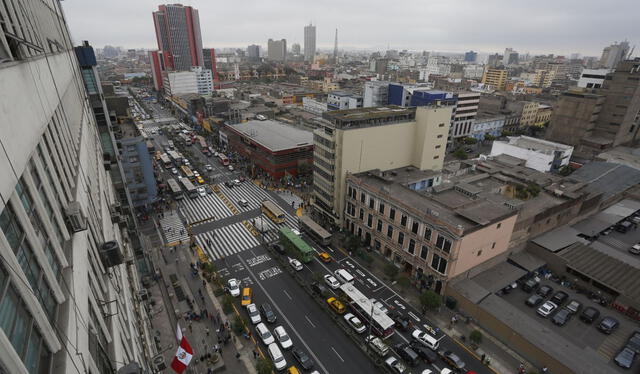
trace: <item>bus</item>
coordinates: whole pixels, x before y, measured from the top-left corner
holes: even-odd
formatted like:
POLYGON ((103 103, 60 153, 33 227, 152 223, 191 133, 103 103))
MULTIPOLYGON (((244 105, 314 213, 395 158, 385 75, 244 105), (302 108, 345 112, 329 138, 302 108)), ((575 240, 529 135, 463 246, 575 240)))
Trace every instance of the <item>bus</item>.
POLYGON ((173 150, 174 148, 174 142, 172 140, 168 140, 168 147, 173 150))
POLYGON ((191 182, 195 177, 195 176, 191 169, 185 165, 184 165, 180 167, 185 177, 189 179, 191 182))
POLYGON ((186 178, 181 178, 180 181, 182 185, 182 186, 187 194, 187 196, 191 199, 197 198, 199 195, 197 189, 191 182, 191 181, 186 178))
POLYGON ((181 140, 188 146, 192 144, 191 138, 188 136, 182 133, 178 135, 181 140))
POLYGON ((155 151, 155 146, 152 140, 147 140, 146 145, 147 149, 149 153, 149 154, 153 154, 155 151))
POLYGON ((171 160, 175 162, 177 164, 181 164, 182 162, 182 158, 180 154, 176 151, 168 151, 167 153, 171 160))
POLYGON ((298 218, 299 222, 300 230, 309 236, 318 243, 322 246, 329 246, 331 239, 331 234, 326 230, 314 221, 308 216, 303 215, 298 218))
POLYGON ((312 261, 314 257, 314 251, 301 237, 297 235, 288 227, 284 227, 279 230, 279 234, 280 242, 287 250, 291 254, 302 262, 304 263, 308 263, 312 261))
POLYGON ((224 154, 220 153, 219 152, 218 158, 219 156, 220 163, 224 166, 228 166, 229 164, 229 159, 224 154))
POLYGON ((174 200, 180 200, 184 197, 181 189, 179 185, 174 178, 169 178, 167 181, 172 196, 174 200))
POLYGON ((276 204, 269 200, 264 200, 261 205, 261 209, 264 214, 276 224, 280 224, 285 222, 285 214, 276 204))
POLYGON ((345 283, 340 286, 340 288, 343 292, 354 313, 360 318, 362 322, 370 323, 372 331, 381 338, 386 339, 395 333, 394 326, 395 322, 385 313, 381 311, 379 307, 373 304, 373 302, 355 287, 353 283, 345 283))
POLYGON ((173 165, 170 159, 167 154, 161 154, 160 156, 160 160, 163 166, 167 169, 171 169, 173 166, 173 165))

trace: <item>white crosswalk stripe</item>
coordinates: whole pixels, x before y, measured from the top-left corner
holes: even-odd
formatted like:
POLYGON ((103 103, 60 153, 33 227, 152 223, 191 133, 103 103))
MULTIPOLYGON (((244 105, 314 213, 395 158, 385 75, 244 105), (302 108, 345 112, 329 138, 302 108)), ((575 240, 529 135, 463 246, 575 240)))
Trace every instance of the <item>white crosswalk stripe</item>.
POLYGON ((264 191, 250 182, 244 182, 237 186, 229 188, 222 183, 219 186, 223 194, 228 197, 233 204, 237 207, 240 212, 243 212, 255 209, 260 208, 261 202, 266 199, 270 199, 269 195, 264 191), (237 202, 242 199, 246 200, 248 203, 248 207, 241 207, 237 202))
MULTIPOLYGON (((284 225, 279 225, 270 220, 266 215, 262 214, 261 217, 263 222, 268 228, 264 235, 265 241, 270 242, 274 241, 278 239, 278 231, 284 225)), ((285 225, 292 229, 299 230, 298 219, 285 211, 285 225)))
POLYGON ((258 239, 251 234, 241 222, 196 235, 196 241, 199 246, 204 249, 211 259, 215 260, 235 254, 259 245, 258 239))
POLYGON ((164 218, 160 219, 160 223, 162 230, 165 237, 166 243, 172 243, 180 241, 188 241, 189 237, 187 231, 182 222, 178 214, 175 212, 172 213, 166 212, 164 218))
POLYGON ((623 242, 618 239, 611 237, 601 237, 600 240, 601 241, 614 247, 614 248, 623 249, 632 246, 623 242))
POLYGON ((156 126, 152 125, 150 126, 146 126, 141 129, 141 133, 142 132, 147 136, 153 136, 152 131, 156 131, 157 132, 160 128, 159 126, 155 125, 156 126))
POLYGON ((207 219, 220 219, 234 215, 233 214, 222 200, 215 194, 209 194, 205 196, 200 196, 194 199, 184 199, 179 202, 179 207, 188 224, 190 224, 207 219))

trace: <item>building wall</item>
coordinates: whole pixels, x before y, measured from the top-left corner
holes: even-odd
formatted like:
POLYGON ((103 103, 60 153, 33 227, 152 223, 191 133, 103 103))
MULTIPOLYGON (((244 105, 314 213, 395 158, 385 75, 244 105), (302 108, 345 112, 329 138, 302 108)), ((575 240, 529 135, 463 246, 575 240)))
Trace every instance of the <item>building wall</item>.
POLYGON ((302 101, 304 110, 308 111, 308 112, 320 115, 328 110, 326 102, 321 102, 312 98, 308 97, 303 97, 302 101))
POLYGON ((497 90, 504 90, 507 79, 507 70, 501 69, 490 68, 486 68, 482 79, 482 83, 493 86, 497 90))
POLYGON ((181 72, 174 72, 168 73, 168 77, 169 87, 165 88, 169 90, 169 94, 174 96, 192 93, 197 94, 198 92, 198 83, 197 74, 193 72, 187 71, 181 72))
POLYGON ((476 119, 476 120, 472 127, 471 136, 479 140, 484 140, 486 135, 491 135, 497 137, 501 135, 503 127, 504 127, 505 119, 504 117, 499 117, 495 118, 476 119))

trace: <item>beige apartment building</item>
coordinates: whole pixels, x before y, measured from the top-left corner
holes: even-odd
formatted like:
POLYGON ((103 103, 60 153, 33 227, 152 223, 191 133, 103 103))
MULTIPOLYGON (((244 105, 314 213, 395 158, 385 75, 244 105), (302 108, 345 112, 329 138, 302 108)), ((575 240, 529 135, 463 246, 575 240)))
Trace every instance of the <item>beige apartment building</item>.
POLYGON ((520 126, 533 126, 536 122, 537 114, 539 105, 537 102, 523 102, 522 111, 520 122, 520 126))
POLYGON ((504 90, 507 80, 507 69, 486 68, 482 79, 482 83, 487 85, 491 85, 493 87, 497 90, 504 90))
MULTIPOLYGON (((452 113, 452 107, 443 107, 429 106, 406 108, 396 106, 378 107, 331 111, 323 113, 323 119, 319 123, 320 127, 314 130, 314 179, 313 202, 314 209, 324 221, 334 224, 342 223, 344 212, 345 180, 347 173, 355 173, 374 169, 387 170, 409 166, 414 166, 421 170, 441 170, 443 163, 452 113)), ((433 183, 439 182, 434 178, 433 183)))
POLYGON ((433 173, 421 171, 413 167, 385 171, 375 170, 347 175, 346 190, 345 227, 352 233, 363 239, 365 243, 381 254, 418 282, 420 288, 429 288, 441 294, 449 280, 507 252, 517 216, 517 211, 499 203, 477 196, 477 187, 467 184, 453 186, 446 183, 435 187, 428 186, 433 173))

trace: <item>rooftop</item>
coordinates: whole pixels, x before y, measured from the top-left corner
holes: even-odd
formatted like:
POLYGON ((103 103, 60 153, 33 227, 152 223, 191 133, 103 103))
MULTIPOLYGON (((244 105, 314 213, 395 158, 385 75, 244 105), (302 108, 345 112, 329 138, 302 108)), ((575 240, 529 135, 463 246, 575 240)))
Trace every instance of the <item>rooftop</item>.
POLYGON ((277 121, 270 120, 262 121, 253 120, 246 122, 237 124, 229 125, 229 127, 268 149, 273 152, 313 145, 313 132, 296 128, 277 121))
POLYGON ((586 164, 570 175, 570 179, 586 183, 586 190, 595 194, 602 193, 604 199, 616 194, 618 194, 640 183, 640 170, 624 165, 614 163, 598 161, 594 161, 586 164))
POLYGON ((519 136, 517 137, 508 137, 508 144, 512 145, 517 147, 535 151, 541 153, 549 154, 553 154, 557 151, 567 151, 572 149, 573 147, 566 145, 545 140, 530 137, 526 136, 519 136))
POLYGON ((323 118, 334 124, 338 128, 358 128, 402 122, 413 121, 415 118, 416 108, 407 108, 390 105, 391 106, 348 109, 323 112, 323 118))

